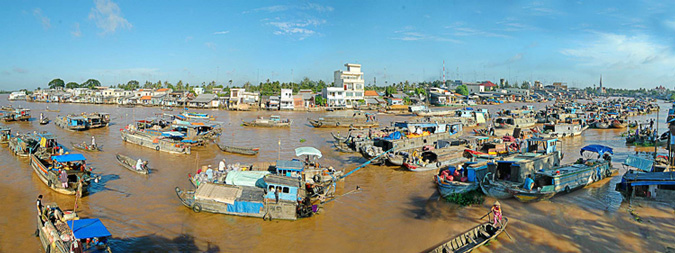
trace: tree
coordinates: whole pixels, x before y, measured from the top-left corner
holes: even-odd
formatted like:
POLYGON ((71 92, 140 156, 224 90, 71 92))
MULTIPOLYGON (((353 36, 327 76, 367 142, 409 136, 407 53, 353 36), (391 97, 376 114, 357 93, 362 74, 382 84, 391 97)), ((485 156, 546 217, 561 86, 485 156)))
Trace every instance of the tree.
POLYGON ((527 81, 523 81, 521 85, 521 88, 524 89, 529 89, 530 87, 529 83, 527 81))
POLYGON ((324 96, 316 96, 315 99, 315 104, 321 106, 325 106, 326 101, 325 100, 323 97, 324 96))
POLYGON ((469 95, 469 92, 466 85, 461 85, 459 86, 455 89, 455 93, 461 94, 461 95, 465 96, 469 95))
POLYGON ((228 82, 229 82, 229 86, 227 87, 231 87, 233 82, 234 81, 230 79, 228 82))
POLYGON ((84 87, 92 89, 96 87, 102 86, 101 85, 101 84, 98 80, 94 79, 88 79, 88 80, 83 83, 82 83, 80 87, 84 87))
POLYGON ((397 92, 397 90, 394 83, 392 86, 390 86, 386 87, 385 91, 385 95, 387 96, 391 96, 392 94, 396 94, 397 92))
POLYGON ((50 89, 54 89, 60 87, 65 87, 64 81, 61 79, 57 78, 50 81, 48 85, 50 89))
POLYGON ((177 84, 176 85, 176 90, 183 90, 184 88, 184 86, 182 80, 179 80, 177 84))
POLYGON ((136 80, 129 80, 125 88, 123 89, 128 90, 134 90, 139 88, 140 86, 139 82, 136 80))
POLYGON ((78 88, 80 85, 78 83, 74 82, 68 82, 65 86, 66 88, 71 89, 78 88))

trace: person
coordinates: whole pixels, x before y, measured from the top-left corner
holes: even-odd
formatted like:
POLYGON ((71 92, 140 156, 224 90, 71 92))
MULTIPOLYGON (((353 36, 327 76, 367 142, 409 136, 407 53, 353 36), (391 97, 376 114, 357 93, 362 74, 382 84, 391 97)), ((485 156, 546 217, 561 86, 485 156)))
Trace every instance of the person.
POLYGON ((226 166, 226 159, 222 159, 219 163, 218 171, 223 172, 225 170, 226 166))
POLYGON ((525 181, 524 188, 527 190, 532 190, 534 187, 534 180, 533 180, 531 175, 528 175, 528 176, 525 181))
POLYGON ((91 144, 92 148, 96 148, 96 145, 95 138, 93 135, 91 139, 92 140, 91 144))
POLYGON ((67 189, 68 187, 68 177, 65 169, 60 169, 60 182, 62 183, 62 187, 67 189))
POLYGON ((42 122, 44 117, 43 113, 40 113, 40 122, 42 122))
POLYGON ((136 167, 135 165, 136 170, 143 170, 142 164, 143 166, 143 162, 140 158, 137 160, 136 167))
POLYGON ((491 209, 491 211, 493 214, 493 227, 497 228, 500 227, 501 225, 502 216, 502 212, 499 201, 496 201, 491 209))
POLYGON ((36 204, 38 212, 39 212, 42 210, 43 204, 42 206, 42 201, 43 195, 39 195, 37 199, 36 204))
POLYGON ((650 121, 650 129, 653 129, 654 121, 652 118, 650 121))

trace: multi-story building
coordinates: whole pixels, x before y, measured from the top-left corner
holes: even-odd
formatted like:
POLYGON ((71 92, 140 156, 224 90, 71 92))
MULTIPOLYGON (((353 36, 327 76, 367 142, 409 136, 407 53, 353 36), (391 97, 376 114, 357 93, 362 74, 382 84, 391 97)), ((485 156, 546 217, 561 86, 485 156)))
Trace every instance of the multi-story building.
POLYGON ((323 96, 326 100, 326 105, 331 107, 336 106, 345 106, 346 104, 345 95, 344 97, 345 90, 341 87, 326 87, 325 89, 324 87, 322 94, 323 96))
POLYGON ((294 100, 293 96, 292 89, 281 89, 280 94, 280 100, 279 109, 284 110, 293 110, 294 108, 294 100))
POLYGON ((346 103, 350 105, 355 104, 364 99, 364 85, 363 72, 361 72, 361 64, 354 64, 348 63, 344 65, 347 67, 347 71, 339 70, 334 72, 334 87, 342 87, 344 92, 344 98, 346 103))

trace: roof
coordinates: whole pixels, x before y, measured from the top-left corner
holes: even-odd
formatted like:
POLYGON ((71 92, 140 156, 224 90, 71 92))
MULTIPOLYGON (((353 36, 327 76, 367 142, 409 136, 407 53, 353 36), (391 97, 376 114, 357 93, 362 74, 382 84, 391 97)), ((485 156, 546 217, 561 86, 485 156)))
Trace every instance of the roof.
POLYGON ((264 181, 266 184, 270 183, 272 184, 289 186, 296 187, 300 187, 301 183, 300 179, 296 178, 289 177, 269 174, 271 175, 264 176, 264 181))
POLYGON ((286 160, 277 160, 276 164, 276 168, 278 169, 293 170, 302 171, 304 167, 303 163, 299 161, 295 160, 288 161, 286 160))
POLYGON ((480 84, 486 87, 493 87, 498 86, 490 81, 486 81, 484 82, 483 82, 480 84))
POLYGON ((295 149, 296 156, 309 155, 319 156, 317 157, 320 158, 322 157, 322 153, 317 149, 313 147, 300 147, 295 149))
POLYGON ((54 161, 63 163, 63 162, 82 161, 86 160, 86 158, 81 154, 65 154, 67 155, 52 156, 52 158, 54 161))
POLYGON ((195 190, 195 199, 205 199, 212 200, 229 204, 234 204, 234 201, 241 196, 242 192, 241 188, 236 186, 230 185, 221 184, 203 183, 195 190))
POLYGON ((164 88, 156 90, 156 92, 164 92, 170 90, 167 88, 164 88))
POLYGON ((372 90, 367 90, 364 92, 364 96, 379 96, 379 95, 376 91, 372 90))
POLYGON ((590 145, 583 147, 580 151, 581 155, 582 153, 582 156, 584 151, 588 151, 597 153, 601 155, 605 153, 613 154, 613 149, 610 147, 605 146, 601 145, 590 145))
POLYGON ((144 100, 151 100, 152 96, 143 96, 139 99, 144 100))
POLYGON ((217 99, 217 95, 215 94, 200 94, 199 96, 190 102, 205 103, 207 103, 212 101, 215 99, 217 99))
POLYGON ((73 232, 75 239, 84 239, 96 237, 106 237, 111 236, 110 232, 107 229, 99 219, 80 219, 78 220, 71 220, 67 221, 68 226, 70 227, 73 232))

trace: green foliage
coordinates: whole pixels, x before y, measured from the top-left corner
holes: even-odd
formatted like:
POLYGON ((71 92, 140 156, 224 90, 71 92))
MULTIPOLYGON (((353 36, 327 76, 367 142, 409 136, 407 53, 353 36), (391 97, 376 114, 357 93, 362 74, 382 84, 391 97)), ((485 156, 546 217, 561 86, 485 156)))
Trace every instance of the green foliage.
POLYGON ((523 81, 521 85, 521 89, 529 89, 530 87, 529 83, 525 81, 523 81))
POLYGON ((482 204, 484 201, 484 195, 479 191, 481 190, 475 190, 462 194, 456 193, 452 194, 447 197, 446 198, 447 201, 453 203, 463 206, 467 206, 477 204, 482 204))
POLYGON ((56 78, 49 82, 48 86, 50 87, 48 88, 54 89, 60 87, 62 88, 65 87, 65 84, 63 80, 58 78, 56 78))
POLYGON ((72 89, 80 87, 80 85, 78 83, 74 82, 68 82, 65 86, 65 88, 72 89))
POLYGON ((390 96, 397 93, 397 89, 396 89, 395 85, 391 85, 391 86, 386 87, 385 91, 385 95, 388 96, 390 96))
POLYGON ((321 96, 315 96, 315 104, 319 106, 325 106, 326 104, 326 99, 321 96))
POLYGON ((92 89, 96 87, 100 87, 101 85, 101 84, 98 80, 94 79, 88 79, 88 80, 81 84, 80 87, 84 87, 92 89))
POLYGON ((461 95, 465 96, 469 95, 469 93, 468 89, 466 85, 462 85, 458 86, 455 90, 455 93, 461 94, 461 95))
POLYGON ((671 101, 675 101, 675 93, 671 95, 670 98, 671 101))

